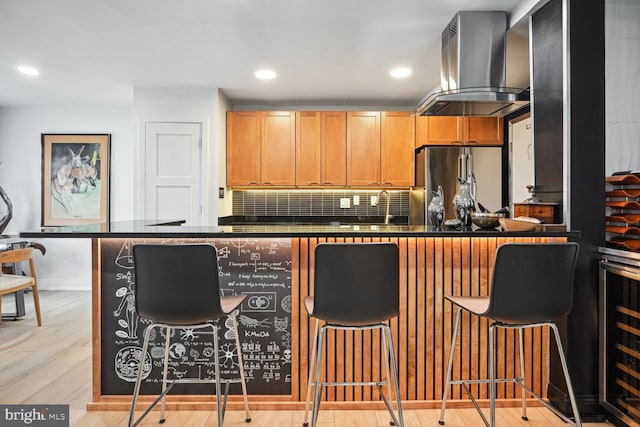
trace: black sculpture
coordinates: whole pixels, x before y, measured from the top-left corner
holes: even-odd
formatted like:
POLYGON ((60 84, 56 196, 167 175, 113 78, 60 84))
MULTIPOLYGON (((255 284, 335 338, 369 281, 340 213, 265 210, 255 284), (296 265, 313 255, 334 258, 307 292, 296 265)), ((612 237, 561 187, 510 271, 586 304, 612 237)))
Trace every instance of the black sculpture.
MULTIPOLYGON (((2 234, 13 216, 12 204, 7 194, 4 189, 0 185, 0 197, 4 202, 7 206, 7 211, 5 215, 0 219, 0 235, 2 234)), ((0 166, 2 163, 0 161, 0 166)))

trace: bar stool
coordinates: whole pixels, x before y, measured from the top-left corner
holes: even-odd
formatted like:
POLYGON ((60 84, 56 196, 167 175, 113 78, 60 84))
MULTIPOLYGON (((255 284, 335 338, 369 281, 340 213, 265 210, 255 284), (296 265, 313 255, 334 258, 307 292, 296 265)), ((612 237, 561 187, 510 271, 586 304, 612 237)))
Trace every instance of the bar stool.
POLYGON ((304 304, 309 316, 315 319, 315 329, 309 371, 305 409, 304 426, 308 425, 308 412, 312 385, 315 390, 311 423, 312 427, 316 425, 323 387, 328 386, 348 386, 359 385, 376 386, 392 418, 391 424, 403 427, 403 420, 396 363, 391 331, 387 321, 399 315, 399 261, 398 248, 395 243, 371 243, 341 244, 324 243, 317 245, 315 252, 314 297, 304 297, 304 304), (320 381, 321 362, 323 349, 323 340, 327 329, 358 331, 380 329, 382 333, 382 350, 385 354, 386 370, 386 381, 355 382, 334 382, 320 381), (397 403, 397 418, 390 403, 391 393, 390 367, 393 372, 393 385, 397 403), (385 383, 388 387, 389 400, 383 392, 382 387, 385 383), (319 321, 325 321, 324 325, 319 329, 319 321))
POLYGON ((566 422, 579 427, 581 422, 558 330, 554 321, 568 313, 572 306, 574 275, 578 250, 578 243, 562 243, 558 244, 504 244, 497 249, 490 296, 445 296, 445 298, 457 306, 457 310, 442 401, 442 405, 439 424, 443 426, 447 395, 452 384, 460 384, 464 389, 487 426, 495 427, 495 382, 514 382, 522 387, 522 418, 527 421, 526 402, 526 392, 542 402, 547 407, 566 422), (575 423, 525 385, 524 372, 523 328, 549 326, 553 332, 560 357, 573 412, 575 423), (451 373, 458 328, 462 310, 490 320, 489 331, 489 379, 473 379, 451 380, 451 373), (495 379, 494 356, 494 340, 495 328, 517 329, 519 333, 520 378, 495 379), (489 383, 490 403, 490 421, 488 421, 469 389, 469 384, 489 383))
POLYGON ((38 327, 42 325, 40 304, 35 267, 33 259, 33 247, 23 248, 0 252, 0 266, 5 263, 10 264, 28 261, 29 263, 30 276, 19 275, 15 274, 3 274, 0 270, 0 322, 2 322, 2 296, 8 294, 16 292, 24 289, 31 288, 33 293, 34 303, 38 327))
POLYGON ((137 425, 159 401, 162 401, 160 423, 165 421, 165 396, 176 383, 215 383, 218 425, 222 427, 230 383, 241 383, 246 417, 246 423, 251 421, 249 411, 245 377, 236 318, 236 311, 245 299, 247 295, 220 297, 218 264, 216 250, 213 246, 205 244, 165 245, 139 244, 133 246, 133 256, 135 276, 135 308, 138 315, 153 322, 146 329, 142 353, 142 359, 146 356, 152 329, 159 328, 166 330, 162 392, 156 399, 134 423, 134 414, 142 380, 144 360, 141 360, 133 395, 128 426, 137 425), (174 329, 201 329, 211 327, 213 340, 214 379, 202 379, 184 378, 167 382, 170 337, 174 329), (240 378, 230 379, 221 378, 219 359, 218 326, 212 321, 227 316, 232 319, 235 336, 240 378), (225 385, 224 400, 221 400, 221 384, 225 385))

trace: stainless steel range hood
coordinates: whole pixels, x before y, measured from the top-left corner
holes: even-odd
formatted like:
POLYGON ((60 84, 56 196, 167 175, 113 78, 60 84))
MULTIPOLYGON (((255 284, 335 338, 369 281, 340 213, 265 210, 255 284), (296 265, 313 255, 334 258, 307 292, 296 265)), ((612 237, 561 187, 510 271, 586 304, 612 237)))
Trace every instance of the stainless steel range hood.
POLYGON ((442 32, 441 90, 425 98, 417 108, 416 115, 461 116, 504 116, 529 104, 529 91, 525 89, 511 88, 505 87, 506 11, 462 11, 457 13, 453 19, 442 32))

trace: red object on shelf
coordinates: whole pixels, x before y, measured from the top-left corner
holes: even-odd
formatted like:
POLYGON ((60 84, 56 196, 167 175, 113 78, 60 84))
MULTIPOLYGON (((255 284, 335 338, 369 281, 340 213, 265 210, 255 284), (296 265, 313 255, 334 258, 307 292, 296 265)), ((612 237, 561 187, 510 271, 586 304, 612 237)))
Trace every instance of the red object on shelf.
POLYGON ((634 188, 632 189, 619 189, 608 191, 604 194, 608 197, 622 197, 635 198, 640 197, 640 188, 634 188))
POLYGON ((617 237, 608 241, 607 244, 608 246, 620 249, 635 251, 640 251, 640 240, 636 239, 628 239, 617 237))
POLYGON ((620 175, 610 176, 605 178, 606 182, 616 185, 631 185, 633 184, 640 185, 640 177, 634 174, 628 174, 626 175, 620 175))

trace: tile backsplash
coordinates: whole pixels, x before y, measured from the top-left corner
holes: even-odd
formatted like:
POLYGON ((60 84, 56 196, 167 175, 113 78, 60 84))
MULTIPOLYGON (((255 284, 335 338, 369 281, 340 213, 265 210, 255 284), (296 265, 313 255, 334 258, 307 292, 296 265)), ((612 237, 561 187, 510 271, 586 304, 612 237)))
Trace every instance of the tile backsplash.
MULTIPOLYGON (((378 206, 371 206, 370 199, 379 193, 375 190, 234 190, 232 194, 232 215, 258 216, 384 216, 387 202, 383 194, 378 206), (341 207, 341 199, 349 199, 349 208, 341 207), (354 195, 359 199, 359 204, 354 206, 354 195)), ((390 213, 395 216, 409 216, 409 192, 405 190, 387 190, 390 197, 390 213)))

